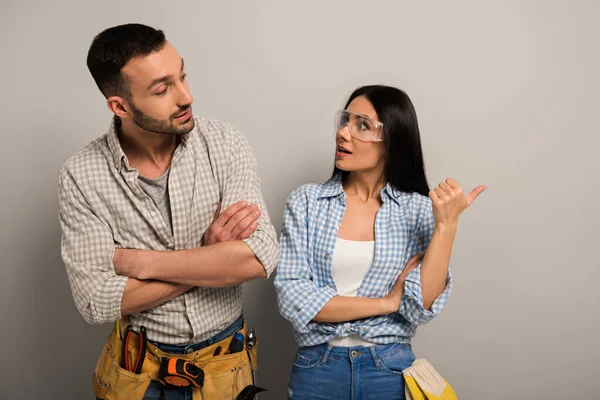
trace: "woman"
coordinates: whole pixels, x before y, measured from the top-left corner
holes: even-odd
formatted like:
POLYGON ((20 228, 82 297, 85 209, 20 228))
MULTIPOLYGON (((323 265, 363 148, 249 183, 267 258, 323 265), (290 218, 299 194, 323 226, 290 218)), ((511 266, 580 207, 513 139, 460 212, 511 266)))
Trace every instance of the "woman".
POLYGON ((399 89, 383 86, 365 86, 354 91, 335 120, 337 146, 333 176, 326 183, 303 185, 291 194, 286 203, 281 238, 281 256, 275 281, 281 314, 292 323, 299 348, 294 363, 288 391, 289 399, 404 399, 404 381, 401 370, 410 366, 415 359, 410 343, 417 326, 431 321, 443 309, 451 289, 451 277, 448 266, 459 216, 486 187, 482 185, 466 196, 457 182, 450 178, 430 192, 426 178, 416 114, 410 99, 399 89))

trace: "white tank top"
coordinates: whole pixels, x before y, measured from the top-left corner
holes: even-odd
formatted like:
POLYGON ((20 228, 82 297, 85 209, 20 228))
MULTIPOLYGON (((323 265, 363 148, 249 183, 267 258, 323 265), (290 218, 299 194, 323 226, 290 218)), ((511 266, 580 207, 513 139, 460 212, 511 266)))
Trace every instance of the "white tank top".
MULTIPOLYGON (((336 244, 332 258, 331 274, 336 285, 338 294, 342 296, 355 297, 362 282, 373 262, 375 253, 375 241, 353 241, 337 238, 336 244)), ((364 339, 357 335, 351 335, 344 338, 337 338, 330 341, 329 343, 334 346, 348 347, 359 346, 369 346, 374 344, 364 339)))

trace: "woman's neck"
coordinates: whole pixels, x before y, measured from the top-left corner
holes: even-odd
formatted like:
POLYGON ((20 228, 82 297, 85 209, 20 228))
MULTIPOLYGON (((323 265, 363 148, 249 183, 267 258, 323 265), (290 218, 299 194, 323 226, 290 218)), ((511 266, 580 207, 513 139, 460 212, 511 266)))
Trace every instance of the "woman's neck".
POLYGON ((368 201, 372 199, 381 199, 381 191, 385 186, 386 183, 384 175, 380 172, 371 171, 365 172, 352 171, 347 176, 343 183, 343 188, 347 195, 355 196, 356 197, 363 201, 368 201))

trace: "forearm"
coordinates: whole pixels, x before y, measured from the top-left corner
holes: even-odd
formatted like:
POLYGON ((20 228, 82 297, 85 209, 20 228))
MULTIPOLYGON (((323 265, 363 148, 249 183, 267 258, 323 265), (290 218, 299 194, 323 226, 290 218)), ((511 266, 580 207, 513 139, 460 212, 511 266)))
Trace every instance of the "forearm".
POLYGON ((162 281, 185 284, 194 286, 215 288, 234 286, 253 279, 266 277, 265 270, 248 245, 241 241, 226 241, 209 246, 179 251, 152 251, 136 250, 134 262, 142 264, 133 269, 139 271, 136 277, 140 279, 154 279, 162 281))
POLYGON ((347 297, 338 295, 332 298, 317 314, 313 319, 314 321, 335 323, 355 320, 375 316, 389 314, 397 309, 391 309, 389 302, 384 298, 347 297))
POLYGON ((446 285, 448 270, 452 247, 456 233, 456 224, 446 225, 436 224, 431 240, 428 246, 423 260, 421 266, 421 287, 423 299, 423 305, 425 309, 429 309, 435 300, 443 291, 446 285))
POLYGON ((193 286, 168 282, 156 281, 143 281, 131 278, 127 281, 121 302, 121 311, 122 315, 128 315, 148 310, 159 306, 189 290, 193 286))

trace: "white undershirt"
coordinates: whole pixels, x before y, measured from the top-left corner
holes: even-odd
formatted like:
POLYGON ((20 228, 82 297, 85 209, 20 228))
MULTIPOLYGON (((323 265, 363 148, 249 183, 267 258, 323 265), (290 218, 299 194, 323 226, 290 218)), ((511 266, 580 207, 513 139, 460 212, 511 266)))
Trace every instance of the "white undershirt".
MULTIPOLYGON (((337 238, 335 248, 332 259, 331 273, 337 289, 337 293, 342 296, 355 297, 362 282, 373 262, 375 253, 375 241, 353 241, 337 238)), ((334 346, 348 347, 357 346, 369 346, 374 344, 356 335, 353 334, 344 338, 337 338, 330 341, 329 343, 334 346)))

